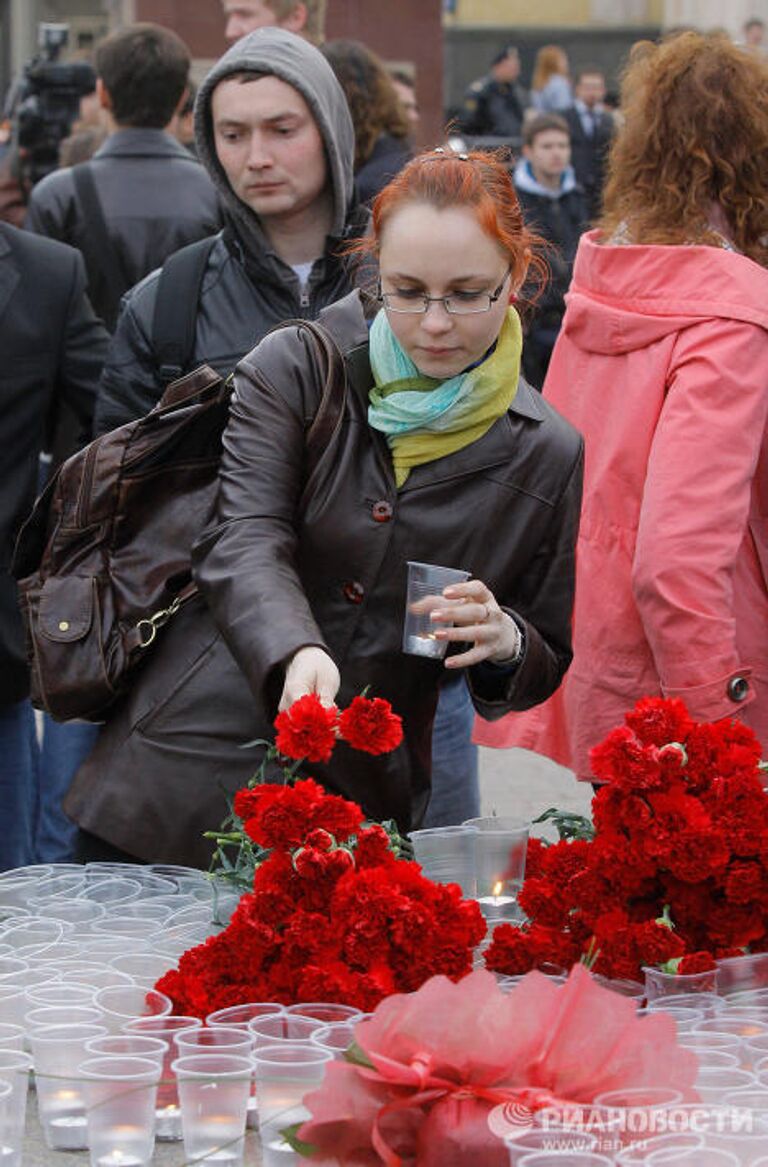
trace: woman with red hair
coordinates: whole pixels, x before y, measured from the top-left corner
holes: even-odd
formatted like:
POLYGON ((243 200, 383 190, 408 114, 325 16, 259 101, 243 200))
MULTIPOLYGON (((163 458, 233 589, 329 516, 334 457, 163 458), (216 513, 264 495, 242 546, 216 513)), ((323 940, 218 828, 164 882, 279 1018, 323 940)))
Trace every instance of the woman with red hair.
POLYGON ((344 707, 365 688, 390 701, 403 720, 404 742, 394 753, 367 757, 338 748, 327 765, 312 765, 311 774, 330 789, 357 800, 372 819, 395 819, 404 831, 420 825, 429 799, 432 726, 442 677, 465 673, 474 705, 488 719, 544 701, 558 686, 570 660, 573 557, 581 495, 582 443, 576 431, 520 379, 521 327, 514 301, 536 256, 505 164, 485 154, 454 155, 441 149, 414 159, 374 201, 372 236, 360 246, 377 260, 380 276, 375 298, 353 292, 319 317, 345 361, 324 451, 308 470, 305 438, 321 403, 325 376, 304 328, 290 324, 268 335, 238 367, 220 474, 218 515, 195 549, 194 573, 216 626, 193 604, 178 614, 123 712, 106 727, 116 743, 111 769, 90 794, 105 806, 115 805, 117 786, 130 793, 131 817, 142 816, 142 845, 156 861, 198 861, 197 835, 217 825, 226 810, 219 783, 235 789, 250 777, 257 762, 241 743, 268 736, 276 712, 309 692, 344 707), (445 660, 402 652, 409 559, 463 569, 471 578, 421 602, 449 651, 445 660), (127 784, 135 773, 152 773, 163 818, 127 784), (146 690, 164 697, 147 710, 146 690))
POLYGON ((477 736, 484 744, 529 746, 574 768, 580 778, 590 778, 589 748, 601 739, 643 695, 681 697, 697 721, 742 717, 768 745, 768 131, 768 64, 720 36, 688 32, 654 45, 637 45, 624 80, 624 126, 612 149, 602 222, 580 242, 564 321, 543 392, 585 435, 585 495, 578 555, 573 665, 558 697, 528 717, 481 726, 477 736))

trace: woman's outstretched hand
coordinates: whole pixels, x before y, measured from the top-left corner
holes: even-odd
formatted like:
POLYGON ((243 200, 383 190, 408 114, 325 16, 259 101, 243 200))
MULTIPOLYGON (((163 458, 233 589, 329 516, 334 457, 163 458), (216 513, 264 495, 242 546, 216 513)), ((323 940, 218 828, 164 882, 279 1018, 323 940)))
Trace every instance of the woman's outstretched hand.
POLYGON ((279 705, 279 712, 286 710, 299 698, 314 692, 324 706, 333 705, 340 685, 340 675, 337 666, 328 654, 322 648, 310 646, 298 650, 290 661, 287 667, 284 685, 279 705))
POLYGON ((500 608, 492 592, 482 581, 475 579, 447 586, 441 596, 426 597, 412 606, 414 613, 428 614, 435 625, 450 624, 454 627, 436 627, 435 640, 453 642, 472 642, 472 647, 466 651, 446 658, 445 667, 451 669, 467 667, 485 660, 497 662, 509 661, 518 655, 521 642, 521 634, 515 620, 500 608))

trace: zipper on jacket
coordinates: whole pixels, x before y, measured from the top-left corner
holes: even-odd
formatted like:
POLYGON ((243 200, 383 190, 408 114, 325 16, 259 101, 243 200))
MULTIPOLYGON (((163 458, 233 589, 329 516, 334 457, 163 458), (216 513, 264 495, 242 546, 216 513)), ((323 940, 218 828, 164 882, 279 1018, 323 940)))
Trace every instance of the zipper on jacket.
POLYGON ((94 441, 86 450, 78 501, 76 509, 76 524, 81 527, 88 525, 87 518, 89 508, 93 475, 98 451, 98 444, 94 441))

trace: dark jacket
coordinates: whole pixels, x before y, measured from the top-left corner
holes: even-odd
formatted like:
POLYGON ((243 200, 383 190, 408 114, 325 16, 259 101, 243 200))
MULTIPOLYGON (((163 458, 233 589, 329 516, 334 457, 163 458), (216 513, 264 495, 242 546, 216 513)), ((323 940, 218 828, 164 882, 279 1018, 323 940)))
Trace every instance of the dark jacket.
POLYGON ((77 416, 85 435, 89 431, 99 377, 108 342, 108 334, 94 314, 85 294, 85 274, 80 254, 68 246, 35 237, 0 222, 0 446, 2 453, 0 476, 0 706, 21 700, 27 693, 27 667, 16 597, 16 585, 8 570, 19 525, 27 517, 36 493, 39 455, 53 429, 57 409, 66 404, 77 416))
POLYGON ((536 183, 529 164, 523 158, 516 167, 514 174, 515 188, 527 225, 553 246, 546 254, 550 275, 549 282, 537 304, 535 318, 538 324, 548 327, 560 324, 565 308, 564 296, 569 287, 575 255, 581 235, 587 226, 587 210, 584 192, 574 180, 573 171, 564 173, 562 190, 554 192, 536 183))
POLYGON ((613 118, 608 112, 603 111, 596 113, 594 132, 592 136, 586 135, 579 110, 575 106, 561 112, 569 127, 571 142, 571 162, 578 182, 583 189, 586 197, 588 219, 592 222, 600 213, 602 196, 608 153, 615 130, 613 118))
MULTIPOLYGON (((200 157, 225 207, 227 226, 215 243, 204 275, 195 324, 194 351, 190 367, 203 361, 226 373, 273 327, 292 317, 315 318, 321 309, 347 293, 353 285, 348 263, 336 254, 344 240, 365 232, 368 215, 356 208, 353 185, 354 131, 345 96, 327 60, 302 39, 280 28, 262 28, 238 40, 212 69, 200 86, 195 108, 196 139, 200 157), (333 205, 333 222, 323 255, 316 260, 304 289, 295 271, 275 254, 258 216, 234 193, 218 158, 213 132, 211 106, 213 91, 222 80, 245 71, 273 74, 298 90, 311 109, 325 146, 333 205)), ((104 371, 95 423, 97 434, 147 413, 163 392, 152 332, 159 273, 155 272, 124 298, 123 309, 104 371)))
MULTIPOLYGON (((119 267, 123 293, 160 265, 166 257, 185 245, 214 233, 221 225, 221 212, 216 191, 204 169, 175 138, 158 129, 124 128, 110 135, 89 163, 119 267)), ((85 259, 90 299, 98 313, 113 330, 119 304, 111 295, 104 279, 104 261, 76 194, 71 167, 49 174, 31 192, 26 223, 27 229, 70 244, 81 251, 85 259)))
POLYGON ((306 428, 317 409, 321 387, 315 361, 302 336, 292 328, 272 333, 240 364, 221 470, 218 523, 201 540, 195 552, 197 578, 216 623, 214 628, 201 604, 184 609, 145 668, 125 706, 107 726, 96 749, 79 772, 66 809, 86 830, 145 860, 205 864, 209 853, 201 833, 218 825, 227 810, 221 789, 241 786, 256 768, 253 755, 241 743, 270 734, 287 660, 302 645, 323 645, 341 669, 341 706, 369 685, 373 694, 390 699, 404 720, 405 742, 394 754, 372 757, 339 749, 328 765, 310 769, 326 786, 358 800, 372 818, 395 817, 403 828, 419 825, 428 801, 432 726, 443 664, 401 653, 408 559, 461 566, 483 580, 526 627, 526 656, 512 674, 489 665, 468 670, 474 704, 488 720, 542 701, 556 689, 570 661, 570 616, 573 594, 573 552, 580 502, 583 444, 571 427, 522 381, 510 410, 481 439, 462 450, 413 469, 405 485, 397 491, 386 439, 367 424, 368 394, 372 384, 368 355, 368 332, 358 295, 352 294, 321 315, 345 354, 350 380, 342 423, 307 482, 303 470, 306 428))
POLYGON ((465 94, 459 120, 461 130, 468 135, 501 137, 515 141, 520 137, 525 110, 528 104, 528 93, 518 84, 497 81, 490 75, 471 84, 465 94))
MULTIPOLYGON (((341 240, 330 243, 325 255, 315 263, 306 289, 302 292, 297 274, 273 252, 264 238, 264 248, 247 253, 238 232, 231 226, 218 236, 208 261, 198 304, 192 366, 205 362, 224 374, 232 371, 239 360, 272 328, 288 319, 297 317, 316 318, 322 308, 348 293, 353 284, 350 263, 333 254, 341 240)), ((159 277, 158 271, 140 283, 124 300, 124 306, 108 355, 101 381, 94 425, 97 436, 145 414, 156 404, 163 392, 152 332, 159 277)), ((344 238, 353 238, 365 232, 369 216, 361 208, 351 211, 344 238)))
POLYGON ((369 157, 356 173, 355 178, 360 200, 368 205, 375 197, 405 165, 412 155, 408 142, 404 139, 395 137, 390 134, 382 134, 377 140, 369 157))

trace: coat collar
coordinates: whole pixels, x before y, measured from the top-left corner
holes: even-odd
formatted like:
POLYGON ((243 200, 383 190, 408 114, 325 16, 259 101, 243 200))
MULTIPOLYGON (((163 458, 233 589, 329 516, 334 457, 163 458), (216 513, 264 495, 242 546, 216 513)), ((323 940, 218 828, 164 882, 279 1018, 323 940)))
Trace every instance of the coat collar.
POLYGON ((94 155, 95 160, 108 157, 123 156, 145 157, 149 156, 178 157, 191 161, 195 161, 190 153, 173 137, 161 129, 129 127, 110 134, 94 155))
MULTIPOLYGON (((472 473, 495 465, 508 464, 514 448, 516 427, 515 416, 537 423, 545 419, 546 411, 540 395, 521 377, 518 382, 517 392, 506 414, 495 423, 481 439, 451 454, 414 468, 401 490, 403 494, 427 485, 472 473)), ((354 292, 324 309, 320 316, 320 322, 327 327, 344 354, 350 387, 363 405, 367 406, 368 393, 373 384, 368 348, 369 335, 366 319, 366 299, 364 293, 354 292)))

